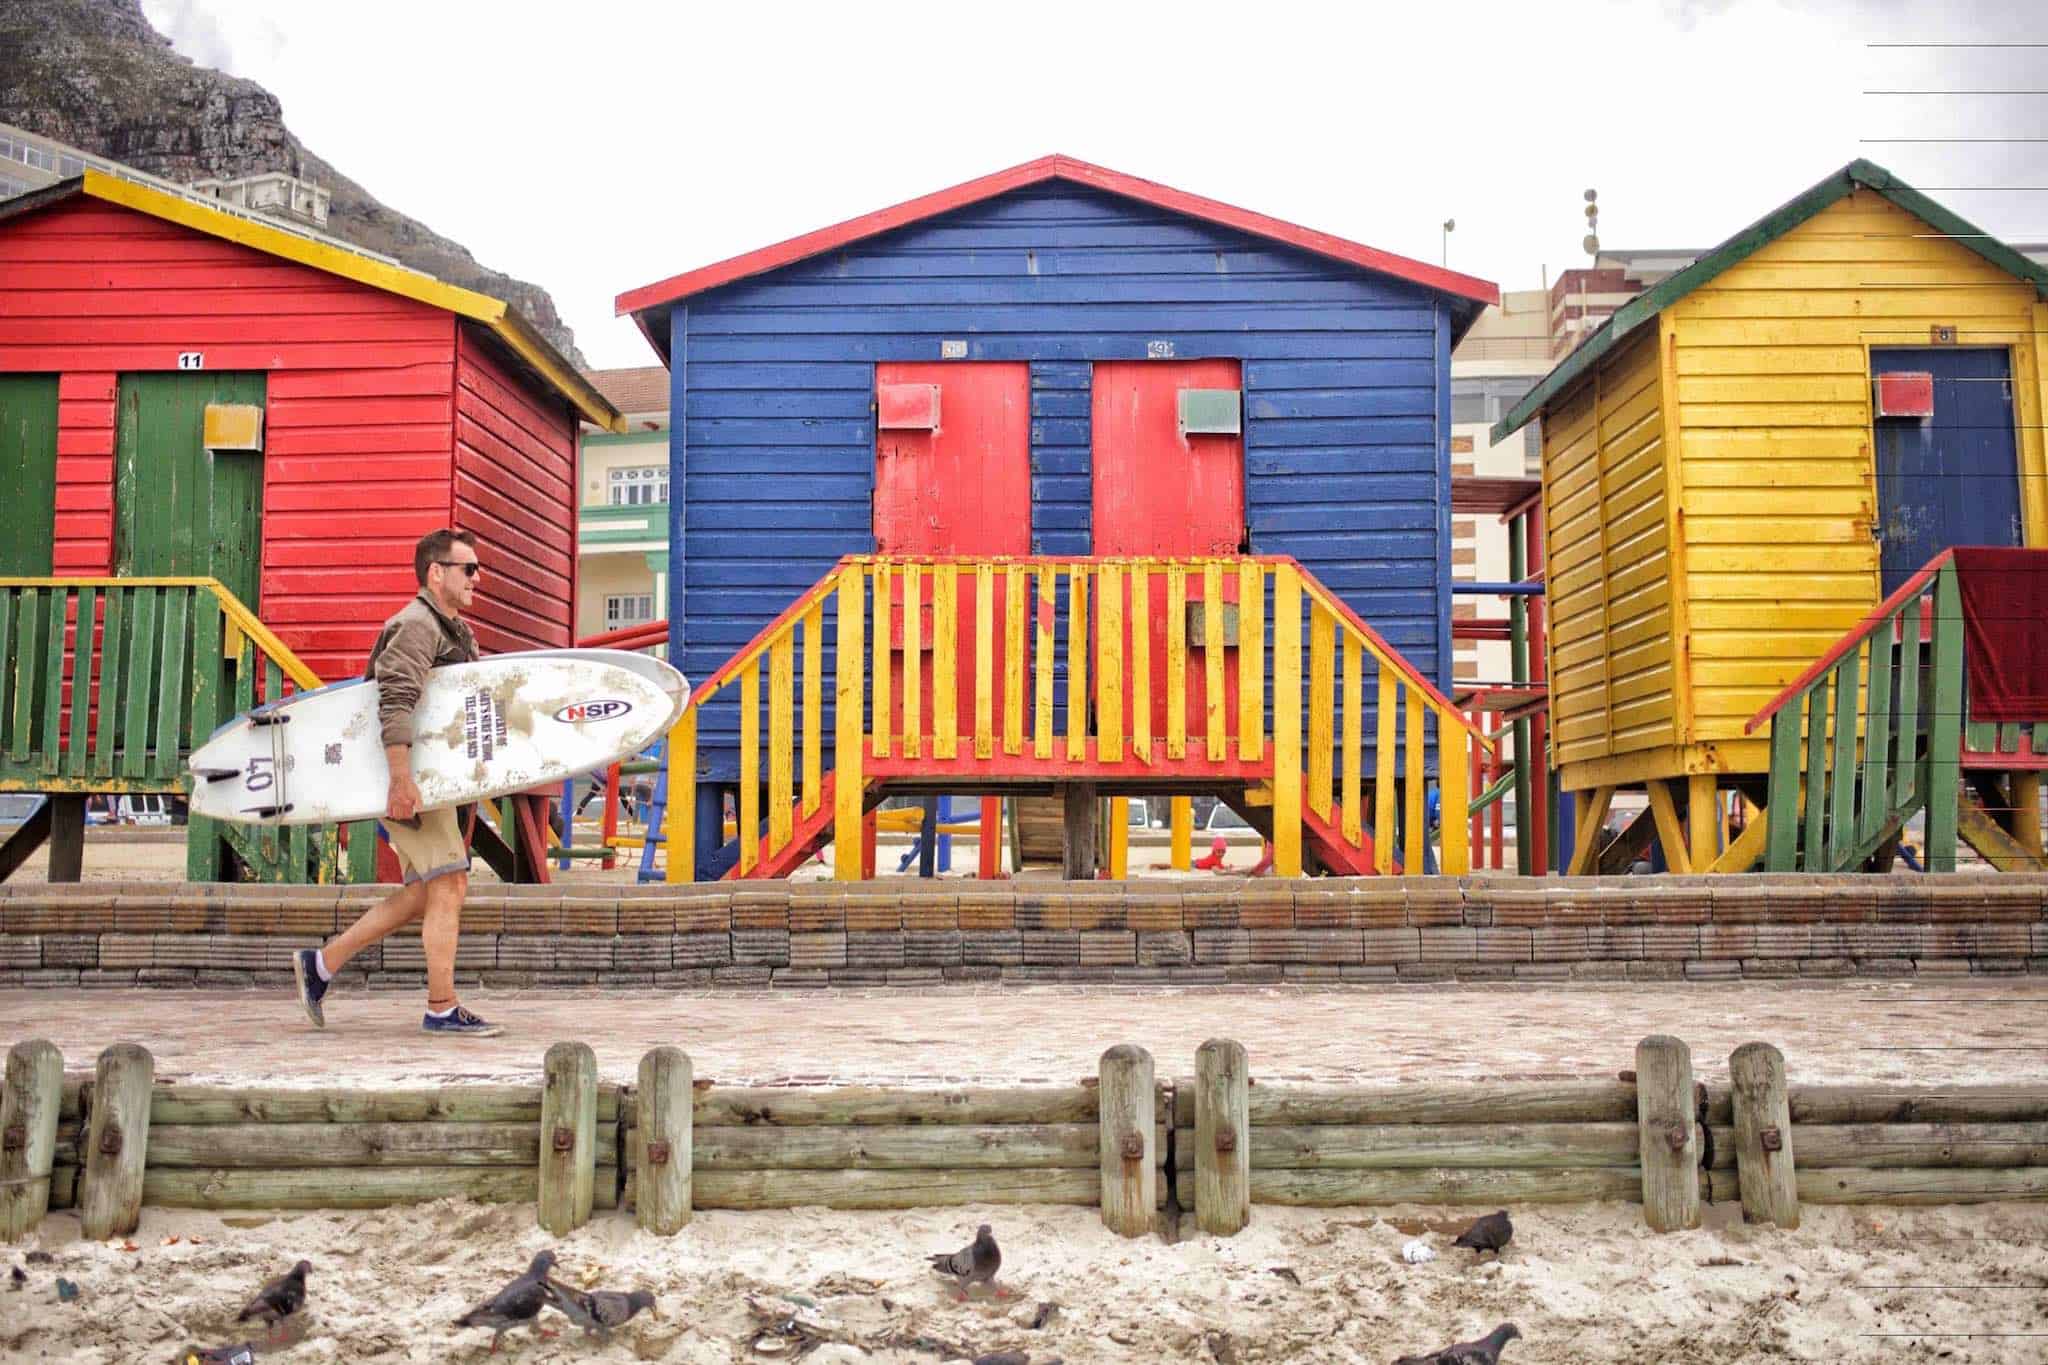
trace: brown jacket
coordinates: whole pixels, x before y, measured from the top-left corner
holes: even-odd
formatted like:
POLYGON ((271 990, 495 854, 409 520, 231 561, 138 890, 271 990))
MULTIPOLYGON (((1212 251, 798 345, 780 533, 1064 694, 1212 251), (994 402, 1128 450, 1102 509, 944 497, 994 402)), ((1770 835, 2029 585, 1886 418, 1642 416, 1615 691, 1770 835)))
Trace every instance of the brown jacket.
POLYGON ((364 675, 380 686, 379 717, 383 746, 410 746, 413 741, 413 713, 422 692, 427 672, 434 667, 476 660, 481 656, 476 638, 466 622, 446 616, 423 590, 385 623, 370 653, 364 675))

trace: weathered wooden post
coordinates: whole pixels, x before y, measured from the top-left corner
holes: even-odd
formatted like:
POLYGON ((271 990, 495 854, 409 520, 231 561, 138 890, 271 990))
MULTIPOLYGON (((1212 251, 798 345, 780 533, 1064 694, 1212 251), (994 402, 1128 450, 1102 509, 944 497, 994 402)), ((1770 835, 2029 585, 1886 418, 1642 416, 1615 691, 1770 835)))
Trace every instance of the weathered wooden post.
POLYGON ((663 1046, 645 1053, 638 1070, 639 1140, 634 1151, 638 1226, 659 1235, 671 1235, 690 1222, 692 1214, 693 1112, 693 1065, 688 1055, 676 1047, 663 1046))
POLYGON ((1750 1042, 1736 1049, 1730 1059, 1733 1111, 1740 1196, 1746 1222, 1771 1223, 1786 1230, 1800 1226, 1801 1212, 1796 1183, 1792 1129, 1783 1055, 1778 1048, 1763 1042, 1750 1042))
POLYGON ((38 1226, 50 1203, 56 1133, 61 1103, 63 1059, 60 1050, 46 1040, 34 1039, 13 1045, 6 1060, 4 1090, 0 1092, 0 1243, 19 1240, 38 1226))
POLYGON ((1124 1237, 1140 1237, 1150 1229, 1157 1200, 1158 1174, 1155 1151, 1157 1119, 1154 1060, 1144 1048, 1121 1044, 1103 1053, 1099 1068, 1098 1110, 1102 1216, 1105 1226, 1124 1237))
POLYGON ((1204 1232, 1229 1237, 1250 1221, 1248 1061, 1243 1045, 1228 1039, 1211 1039, 1199 1047, 1196 1060, 1195 1123, 1195 1207, 1197 1227, 1204 1232))
POLYGON ((1689 1049, 1683 1041, 1663 1034, 1643 1038, 1636 1050, 1637 1100, 1642 1191, 1646 1222, 1656 1232, 1696 1228, 1700 1223, 1699 1138, 1696 1131, 1695 1092, 1689 1049))
POLYGON ((597 1064, 590 1046, 573 1041, 551 1045, 544 1058, 544 1080, 541 1108, 538 1219, 540 1226, 559 1237, 586 1223, 592 1209, 597 1147, 596 1136, 597 1064))
POLYGON ((83 1237, 98 1241, 133 1232, 139 1224, 154 1072, 153 1055, 138 1045, 118 1044, 104 1050, 98 1060, 91 1101, 79 1197, 83 1237))

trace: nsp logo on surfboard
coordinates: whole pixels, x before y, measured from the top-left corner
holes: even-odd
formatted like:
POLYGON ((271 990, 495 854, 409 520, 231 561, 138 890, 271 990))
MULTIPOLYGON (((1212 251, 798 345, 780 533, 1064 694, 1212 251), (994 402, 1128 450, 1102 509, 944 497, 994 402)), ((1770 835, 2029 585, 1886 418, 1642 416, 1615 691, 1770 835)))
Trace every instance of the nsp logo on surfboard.
POLYGON ((587 721, 599 721, 616 719, 625 715, 633 709, 631 703, 617 699, 601 699, 592 701, 567 705, 556 711, 553 718, 558 722, 571 724, 587 721))

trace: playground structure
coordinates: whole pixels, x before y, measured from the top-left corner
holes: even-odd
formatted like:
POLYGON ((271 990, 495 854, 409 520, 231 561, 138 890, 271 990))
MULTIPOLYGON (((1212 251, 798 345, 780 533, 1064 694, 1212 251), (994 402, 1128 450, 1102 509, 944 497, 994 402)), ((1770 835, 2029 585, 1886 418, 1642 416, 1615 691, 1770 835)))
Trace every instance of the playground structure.
MULTIPOLYGON (((1753 722, 1814 660, 1868 648, 1859 621, 1952 546, 2048 544, 2040 339, 2048 329, 2048 271, 1866 161, 1843 168, 1619 310, 1494 428, 1495 441, 1541 416, 1551 734, 1560 785, 1574 800, 1571 873, 1624 871, 1654 844, 1671 870, 1733 872, 1754 866, 1767 836, 1753 817, 1743 839, 1728 840, 1721 811, 1732 800, 1787 820, 1801 798, 1781 784, 1797 780, 1753 722), (1603 844, 1599 832, 1615 792, 1642 789, 1649 804, 1622 837, 1603 844)), ((1895 819, 1873 791, 1862 815, 1831 817, 1833 857, 1844 857, 1895 819)), ((2000 804, 2026 806, 2035 781, 2021 770, 2000 804)), ((1944 738, 1919 754, 1944 769, 1952 760, 1944 738)), ((1856 692, 1854 662, 1823 672, 1856 692)), ((1881 656, 1869 676, 1894 672, 1881 656)), ((1889 776, 1911 782, 1911 762, 1889 776)), ((1937 832, 1950 817, 1928 811, 1937 832)))

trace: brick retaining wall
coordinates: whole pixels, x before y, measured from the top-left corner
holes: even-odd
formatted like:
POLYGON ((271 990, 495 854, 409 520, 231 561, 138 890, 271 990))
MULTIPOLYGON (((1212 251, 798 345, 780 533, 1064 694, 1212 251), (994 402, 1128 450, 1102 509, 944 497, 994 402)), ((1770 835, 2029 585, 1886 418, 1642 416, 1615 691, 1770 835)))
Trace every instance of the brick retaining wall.
MULTIPOLYGON (((1510 878, 1096 883, 1012 882, 478 888, 464 912, 458 977, 487 986, 778 987, 925 985, 950 981, 1166 984, 1726 979, 1774 977, 2048 972, 2048 877, 1959 875, 1946 877, 1510 878)), ((317 945, 351 920, 381 889, 123 884, 0 887, 0 986, 271 986, 288 982, 290 950, 317 945)), ((425 969, 417 936, 403 931, 349 965, 370 987, 422 987, 425 969)))

